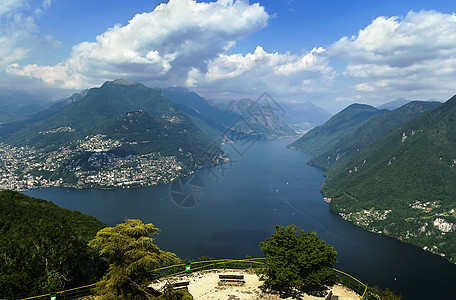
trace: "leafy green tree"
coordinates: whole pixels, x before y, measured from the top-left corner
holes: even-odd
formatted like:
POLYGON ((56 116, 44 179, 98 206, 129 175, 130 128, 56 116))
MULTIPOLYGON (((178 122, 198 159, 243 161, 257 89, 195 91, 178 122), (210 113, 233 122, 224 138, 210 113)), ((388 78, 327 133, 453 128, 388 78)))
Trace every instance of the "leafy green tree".
POLYGON ((100 250, 100 255, 106 256, 110 263, 108 271, 97 285, 96 291, 104 299, 146 299, 151 298, 147 290, 146 285, 148 282, 148 269, 155 268, 165 263, 170 263, 179 261, 175 254, 169 252, 163 251, 155 244, 151 235, 158 233, 159 229, 152 224, 145 224, 140 220, 127 220, 125 223, 119 224, 115 227, 108 227, 99 231, 94 239, 89 242, 89 246, 100 250))
POLYGON ((98 230, 105 227, 103 223, 95 218, 78 212, 61 208, 50 202, 40 199, 29 197, 18 192, 5 190, 0 192, 0 299, 12 299, 23 298, 48 293, 53 290, 59 291, 93 283, 99 280, 106 269, 105 265, 93 249, 89 248, 87 244, 96 234, 98 230))
POLYGON ((289 225, 285 227, 276 225, 276 231, 271 237, 260 243, 260 247, 266 256, 265 268, 261 270, 261 279, 265 281, 265 285, 270 289, 286 292, 296 289, 300 289, 318 287, 333 281, 334 276, 331 269, 336 262, 336 258, 337 252, 329 245, 318 237, 316 233, 312 232, 297 231, 296 225, 289 225))

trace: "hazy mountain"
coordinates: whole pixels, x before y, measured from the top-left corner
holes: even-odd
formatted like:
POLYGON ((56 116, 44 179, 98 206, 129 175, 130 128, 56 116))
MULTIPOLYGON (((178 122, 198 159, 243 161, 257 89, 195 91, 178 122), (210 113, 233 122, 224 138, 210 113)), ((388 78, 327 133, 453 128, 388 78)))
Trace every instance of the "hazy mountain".
POLYGON ((340 112, 335 115, 322 125, 314 128, 308 132, 298 140, 289 145, 289 147, 310 153, 316 156, 320 155, 337 144, 340 139, 352 133, 370 119, 376 115, 387 112, 387 110, 380 110, 368 105, 360 104, 352 104, 340 112))
POLYGON ((398 98, 398 99, 385 103, 377 107, 379 109, 384 109, 393 110, 398 108, 412 101, 402 98, 398 98))
POLYGON ((31 113, 26 116, 19 117, 16 115, 11 115, 11 118, 9 122, 0 125, 0 137, 6 136, 24 127, 28 124, 31 124, 43 120, 47 119, 52 116, 62 112, 66 107, 72 103, 81 99, 87 94, 88 90, 83 90, 83 91, 76 93, 69 97, 52 103, 48 103, 46 107, 41 109, 37 112, 31 113))
POLYGON ((456 261, 456 147, 456 95, 437 108, 422 114, 409 122, 392 130, 365 147, 343 164, 327 171, 327 182, 323 190, 326 196, 332 198, 331 208, 347 219, 374 232, 379 232, 419 246, 448 258, 452 261, 456 261))
POLYGON ((185 88, 171 87, 170 88, 162 89, 163 94, 169 99, 197 125, 201 131, 215 140, 220 140, 225 132, 240 116, 230 111, 224 110, 210 104, 207 100, 195 93, 185 88))
POLYGON ((391 130, 413 119, 424 112, 434 109, 440 105, 440 102, 434 102, 414 101, 406 104, 397 109, 380 114, 373 117, 353 132, 341 138, 335 145, 309 161, 312 164, 322 168, 327 169, 334 165, 341 164, 354 155, 367 145, 391 130))
POLYGON ((43 109, 51 100, 42 95, 32 94, 23 91, 15 90, 0 90, 0 123, 11 121, 28 116, 37 112, 43 109))
POLYGON ((316 126, 322 125, 332 117, 332 114, 310 102, 303 103, 280 103, 285 112, 283 119, 290 127, 297 131, 306 132, 316 126))
POLYGON ((235 114, 229 111, 219 109, 218 107, 212 105, 205 99, 196 93, 184 88, 169 87, 171 88, 162 89, 164 95, 169 99, 176 104, 185 106, 190 108, 197 113, 202 116, 226 127, 230 126, 239 116, 238 114, 235 114))
POLYGON ((273 104, 267 101, 260 100, 256 102, 248 98, 235 101, 231 101, 222 105, 227 110, 242 116, 231 127, 232 129, 245 132, 245 133, 257 135, 262 138, 270 139, 273 138, 289 136, 295 136, 296 132, 287 125, 281 118, 281 112, 277 112, 282 108, 274 107, 275 103, 273 104))

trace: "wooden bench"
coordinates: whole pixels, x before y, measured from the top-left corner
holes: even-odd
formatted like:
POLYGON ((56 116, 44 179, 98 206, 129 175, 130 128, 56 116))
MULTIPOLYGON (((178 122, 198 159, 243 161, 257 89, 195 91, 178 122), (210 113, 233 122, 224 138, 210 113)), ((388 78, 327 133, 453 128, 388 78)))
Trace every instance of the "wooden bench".
POLYGON ((244 276, 245 275, 229 274, 225 274, 227 275, 221 274, 220 273, 219 278, 220 282, 228 284, 236 283, 235 284, 241 285, 245 283, 244 276))
POLYGON ((188 288, 189 284, 189 281, 181 281, 183 282, 170 283, 169 286, 174 290, 186 288, 188 288))

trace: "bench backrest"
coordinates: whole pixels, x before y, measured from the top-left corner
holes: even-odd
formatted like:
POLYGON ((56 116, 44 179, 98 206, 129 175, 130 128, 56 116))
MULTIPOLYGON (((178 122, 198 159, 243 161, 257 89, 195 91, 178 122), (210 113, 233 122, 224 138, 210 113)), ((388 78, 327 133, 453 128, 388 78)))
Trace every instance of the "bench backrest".
POLYGON ((242 280, 244 279, 244 275, 239 275, 231 274, 229 275, 219 275, 219 279, 229 279, 238 280, 242 280))
POLYGON ((182 281, 184 282, 179 282, 171 284, 173 287, 178 287, 187 286, 189 285, 189 281, 182 281))

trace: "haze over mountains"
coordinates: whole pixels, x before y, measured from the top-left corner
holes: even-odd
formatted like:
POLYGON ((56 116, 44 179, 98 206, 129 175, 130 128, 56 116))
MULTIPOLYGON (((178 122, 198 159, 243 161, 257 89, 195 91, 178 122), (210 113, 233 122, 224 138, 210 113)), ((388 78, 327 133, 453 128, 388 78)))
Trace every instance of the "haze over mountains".
POLYGON ((388 110, 379 110, 369 105, 361 104, 352 104, 334 116, 325 123, 312 129, 302 137, 290 145, 291 148, 299 149, 314 155, 320 155, 327 149, 334 146, 340 138, 352 132, 375 115, 386 112, 388 110))
POLYGON ((295 131, 289 128, 268 105, 250 100, 234 101, 226 110, 213 105, 195 93, 182 88, 152 89, 141 84, 122 80, 116 80, 104 83, 101 87, 82 91, 28 116, 0 124, 1 150, 10 159, 3 164, 5 175, 0 184, 4 188, 21 189, 39 186, 62 185, 84 187, 124 187, 150 185, 168 182, 202 168, 229 160, 218 145, 221 141, 228 142, 241 138, 272 138, 296 135, 295 131))
POLYGON ((456 261, 456 178, 456 139, 456 96, 444 103, 412 101, 392 111, 384 111, 369 107, 351 106, 336 115, 325 124, 311 131, 290 146, 316 155, 309 162, 327 170, 327 180, 322 189, 332 210, 348 220, 371 231, 394 237, 445 257, 452 262, 456 261), (353 116, 350 128, 337 126, 337 121, 348 115, 353 116), (365 118, 356 117, 368 112, 371 117, 365 118))

